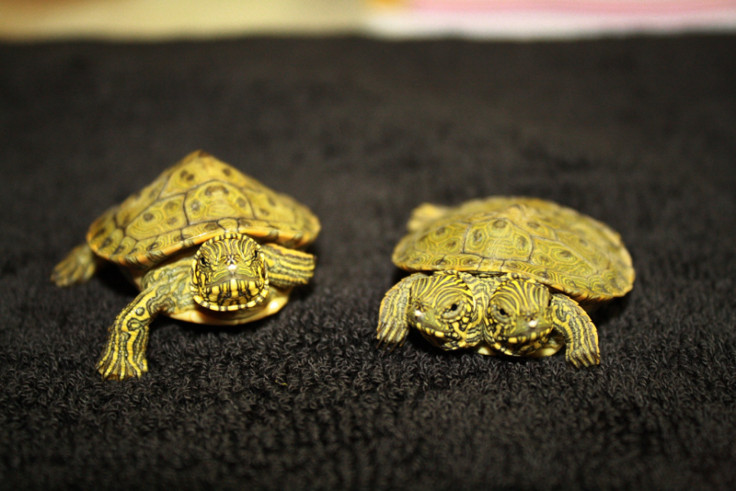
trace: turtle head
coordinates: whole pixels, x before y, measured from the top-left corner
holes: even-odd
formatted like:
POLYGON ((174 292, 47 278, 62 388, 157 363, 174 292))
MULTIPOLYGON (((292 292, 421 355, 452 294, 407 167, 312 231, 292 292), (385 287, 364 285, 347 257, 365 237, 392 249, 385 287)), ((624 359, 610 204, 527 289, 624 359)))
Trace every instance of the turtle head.
POLYGON ((203 243, 195 254, 192 269, 192 279, 194 299, 199 306, 218 311, 232 311, 254 307, 260 304, 266 297, 269 284, 265 262, 258 243, 244 235, 228 233, 215 237, 203 243))
POLYGON ((481 340, 481 335, 475 299, 471 288, 463 274, 450 271, 442 271, 418 279, 412 285, 407 314, 409 323, 419 330, 422 335, 434 345, 446 350, 452 350, 474 346, 481 340))
POLYGON ((491 295, 486 315, 489 322, 484 331, 485 341, 491 346, 498 350, 507 354, 522 354, 529 350, 536 349, 550 334, 554 327, 552 321, 550 305, 552 297, 548 287, 537 282, 513 275, 499 284, 495 291, 491 295))

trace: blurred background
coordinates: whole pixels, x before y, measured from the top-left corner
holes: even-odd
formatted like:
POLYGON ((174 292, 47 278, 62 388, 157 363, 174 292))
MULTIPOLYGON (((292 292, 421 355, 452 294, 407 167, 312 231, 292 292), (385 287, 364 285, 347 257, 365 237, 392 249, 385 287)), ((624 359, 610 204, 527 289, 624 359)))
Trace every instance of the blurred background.
POLYGON ((691 31, 733 31, 736 27, 736 0, 267 0, 0 0, 0 39, 21 41, 78 38, 136 40, 227 37, 250 35, 312 35, 359 34, 383 37, 419 37, 446 36, 525 39, 585 37, 647 32, 664 33, 691 31))

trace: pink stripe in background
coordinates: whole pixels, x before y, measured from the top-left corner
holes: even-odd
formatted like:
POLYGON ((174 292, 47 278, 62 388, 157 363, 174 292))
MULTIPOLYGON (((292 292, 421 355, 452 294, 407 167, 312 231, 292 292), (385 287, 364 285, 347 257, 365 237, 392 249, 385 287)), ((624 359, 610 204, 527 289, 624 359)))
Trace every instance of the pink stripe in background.
POLYGON ((377 9, 368 26, 375 34, 393 36, 465 35, 475 37, 522 38, 572 37, 641 32, 723 31, 736 32, 736 0, 494 0, 407 0, 387 2, 389 8, 377 9))
POLYGON ((736 6, 736 0, 642 0, 638 1, 624 0, 619 1, 613 0, 577 0, 536 0, 498 0, 410 0, 404 4, 413 11, 475 12, 524 11, 593 14, 655 14, 711 12, 725 10, 733 10, 736 6))

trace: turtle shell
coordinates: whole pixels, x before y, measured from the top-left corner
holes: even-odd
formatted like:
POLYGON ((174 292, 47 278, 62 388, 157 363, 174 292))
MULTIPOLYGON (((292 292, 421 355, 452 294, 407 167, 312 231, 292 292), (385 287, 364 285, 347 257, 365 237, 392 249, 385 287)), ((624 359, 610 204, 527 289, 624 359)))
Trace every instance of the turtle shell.
POLYGON ((578 300, 599 301, 626 294, 633 287, 634 271, 631 258, 619 235, 606 225, 574 210, 546 200, 523 197, 494 197, 465 203, 456 207, 443 209, 426 205, 417 208, 408 233, 396 246, 392 259, 397 266, 409 271, 455 270, 478 273, 519 273, 565 293, 578 300))
POLYGON ((165 171, 149 185, 107 211, 91 224, 87 234, 87 241, 95 253, 104 258, 125 265, 151 266, 186 248, 196 245, 225 232, 239 232, 262 242, 272 242, 291 247, 301 247, 313 241, 321 228, 319 222, 309 209, 287 196, 274 191, 229 165, 202 151, 195 151, 165 171))

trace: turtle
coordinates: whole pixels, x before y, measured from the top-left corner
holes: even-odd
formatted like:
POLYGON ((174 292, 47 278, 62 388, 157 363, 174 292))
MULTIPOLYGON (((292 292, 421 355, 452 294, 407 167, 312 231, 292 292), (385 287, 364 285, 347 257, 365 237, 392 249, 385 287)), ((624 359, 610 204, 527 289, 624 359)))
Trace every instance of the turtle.
POLYGON ((107 342, 96 367, 104 379, 120 380, 140 376, 148 371, 146 352, 150 322, 159 314, 194 323, 218 325, 235 325, 254 321, 278 312, 287 302, 292 288, 309 282, 315 271, 315 255, 300 250, 315 240, 320 230, 320 221, 307 207, 288 196, 274 191, 230 165, 199 149, 187 155, 138 192, 106 211, 90 225, 84 243, 74 248, 53 270, 51 279, 58 287, 87 282, 104 263, 117 263, 128 275, 141 291, 119 314, 109 328, 107 342))
POLYGON ((482 354, 537 357, 551 356, 565 346, 565 361, 577 368, 601 364, 597 330, 586 310, 627 293, 633 288, 635 274, 631 257, 618 233, 598 220, 551 201, 525 196, 492 196, 448 207, 424 203, 414 210, 407 226, 408 232, 396 245, 391 259, 396 266, 411 273, 387 291, 380 305, 377 333, 378 345, 392 348, 403 344, 412 326, 433 345, 444 350, 470 349, 482 354))

